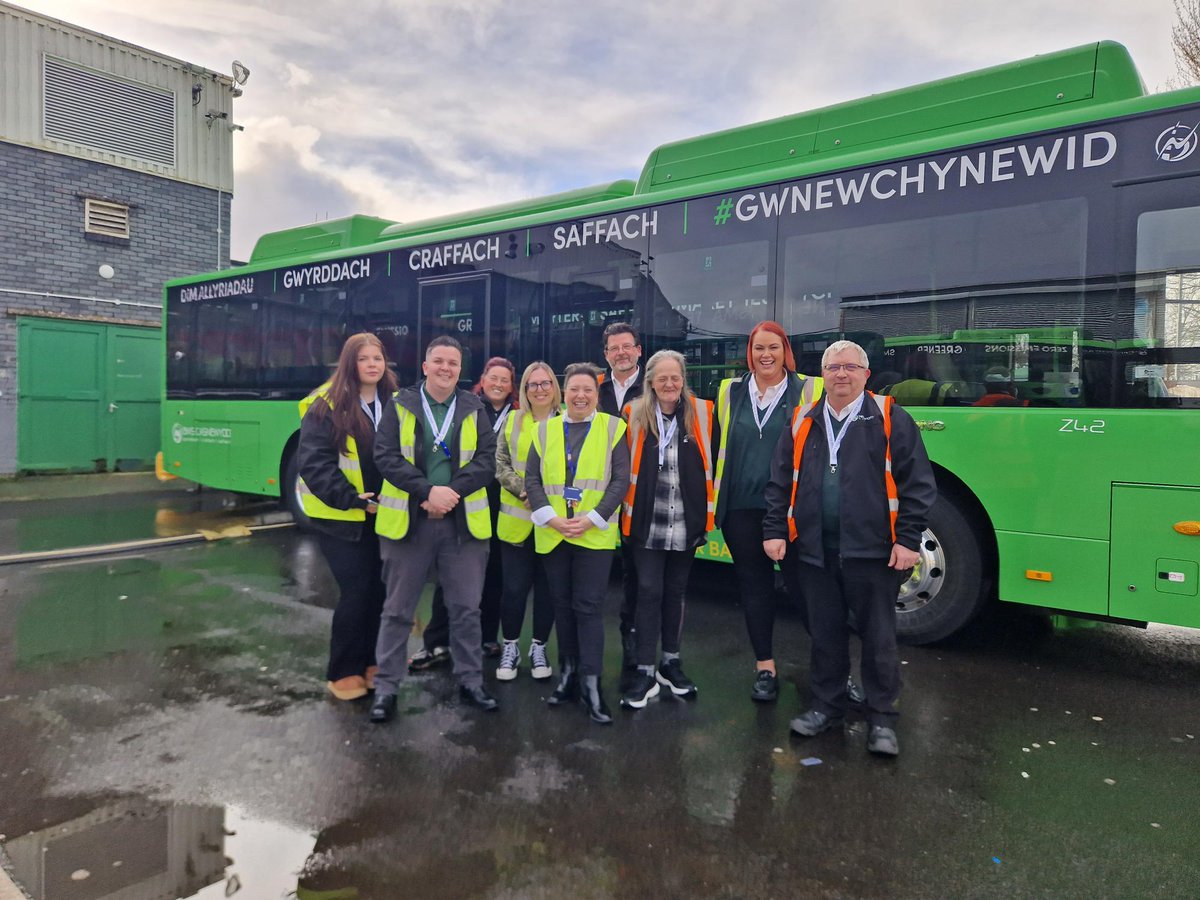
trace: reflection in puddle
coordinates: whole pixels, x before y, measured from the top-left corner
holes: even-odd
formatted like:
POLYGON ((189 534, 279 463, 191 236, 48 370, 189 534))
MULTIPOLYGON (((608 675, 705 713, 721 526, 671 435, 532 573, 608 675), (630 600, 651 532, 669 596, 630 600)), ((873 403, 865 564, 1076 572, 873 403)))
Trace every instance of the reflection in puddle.
POLYGON ((239 894, 248 898, 285 897, 295 892, 298 874, 314 844, 313 835, 284 825, 256 820, 236 808, 182 804, 165 806, 136 798, 107 804, 86 815, 8 841, 3 845, 15 877, 33 900, 100 900, 119 897, 123 900, 158 900, 162 898, 221 898, 239 894))

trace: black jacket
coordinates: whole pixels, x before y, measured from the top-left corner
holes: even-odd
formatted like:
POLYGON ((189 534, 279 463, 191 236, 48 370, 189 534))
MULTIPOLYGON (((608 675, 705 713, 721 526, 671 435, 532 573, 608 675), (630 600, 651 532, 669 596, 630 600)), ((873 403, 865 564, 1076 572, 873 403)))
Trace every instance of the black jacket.
MULTIPOLYGON (((839 451, 840 517, 840 556, 855 558, 889 558, 892 545, 885 480, 886 441, 881 412, 868 393, 859 416, 850 425, 839 451)), ((936 482, 919 431, 912 417, 897 404, 891 406, 891 446, 892 468, 899 500, 895 542, 917 551, 929 511, 937 496, 936 482)), ((804 562, 823 567, 822 522, 822 477, 828 462, 828 447, 824 423, 824 396, 807 415, 813 420, 803 452, 794 516, 799 538, 788 548, 804 562)), ((771 477, 766 490, 767 511, 763 523, 764 539, 788 539, 787 510, 792 492, 793 444, 790 426, 781 436, 772 460, 771 477)))
MULTIPOLYGON (((425 417, 421 400, 421 385, 400 390, 391 405, 385 410, 375 439, 374 460, 384 479, 410 495, 410 512, 414 519, 424 514, 419 505, 427 500, 432 486, 425 475, 424 444, 425 417), (414 448, 415 464, 408 463, 400 451, 398 411, 400 405, 416 417, 414 448)), ((472 493, 489 485, 495 479, 495 449, 496 441, 481 401, 472 393, 459 389, 453 423, 448 435, 451 452, 452 477, 449 486, 462 497, 454 512, 459 534, 463 538, 473 537, 468 530, 464 499, 472 493), (477 414, 478 449, 466 467, 459 468, 459 452, 462 423, 468 416, 477 414)))
MULTIPOLYGON (((621 416, 623 411, 617 404, 613 375, 610 369, 599 387, 598 410, 610 415, 621 416)), ((644 384, 644 367, 639 365, 636 379, 625 394, 623 405, 627 405, 642 395, 644 384)))
MULTIPOLYGON (((310 406, 301 423, 298 451, 299 473, 309 490, 326 505, 336 509, 366 509, 367 501, 358 497, 358 493, 338 468, 339 448, 335 445, 332 420, 328 414, 320 414, 318 407, 326 402, 319 397, 310 406)), ((383 478, 373 460, 374 443, 370 420, 360 410, 360 415, 368 437, 356 442, 365 492, 378 494, 383 478)), ((314 529, 339 539, 355 541, 360 538, 364 523, 312 518, 311 522, 314 529)), ((391 405, 391 398, 381 391, 379 398, 385 415, 391 405)))
MULTIPOLYGON (((705 542, 707 531, 707 494, 706 475, 701 450, 697 447, 694 434, 689 431, 679 433, 679 450, 680 492, 682 500, 687 543, 689 547, 699 547, 705 542)), ((658 472, 658 440, 648 429, 645 434, 628 540, 636 546, 644 547, 648 538, 653 514, 658 472)))

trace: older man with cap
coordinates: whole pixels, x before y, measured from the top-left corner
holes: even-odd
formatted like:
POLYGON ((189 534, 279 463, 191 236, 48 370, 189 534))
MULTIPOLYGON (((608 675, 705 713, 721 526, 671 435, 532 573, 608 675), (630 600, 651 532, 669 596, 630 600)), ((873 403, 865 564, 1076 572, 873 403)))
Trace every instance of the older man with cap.
POLYGON ((867 749, 874 754, 893 757, 900 753, 895 728, 900 682, 895 603, 899 586, 917 562, 921 536, 938 488, 915 421, 891 399, 864 390, 870 373, 866 351, 852 341, 837 341, 826 348, 822 360, 825 394, 813 404, 797 407, 791 426, 779 439, 766 492, 767 510, 763 524, 764 550, 771 559, 796 567, 808 611, 811 639, 810 683, 814 707, 791 722, 792 732, 809 737, 842 725, 847 705, 846 684, 850 669, 848 613, 853 613, 862 645, 862 672, 868 733, 867 749))

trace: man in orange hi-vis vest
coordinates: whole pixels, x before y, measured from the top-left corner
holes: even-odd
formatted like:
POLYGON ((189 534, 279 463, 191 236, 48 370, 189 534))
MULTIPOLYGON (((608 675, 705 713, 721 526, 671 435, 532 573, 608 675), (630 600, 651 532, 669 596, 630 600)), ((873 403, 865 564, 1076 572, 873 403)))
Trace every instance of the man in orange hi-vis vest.
POLYGON ((850 669, 848 613, 853 615, 862 644, 862 673, 870 753, 895 757, 899 751, 895 728, 900 682, 895 603, 899 586, 919 560, 920 539, 938 488, 916 423, 891 397, 877 396, 864 390, 870 373, 866 351, 851 341, 836 341, 825 350, 822 360, 825 394, 813 404, 796 408, 791 429, 783 432, 773 458, 763 525, 765 553, 783 565, 795 565, 808 612, 811 640, 810 684, 814 706, 790 723, 793 733, 811 737, 842 724, 847 706, 846 684, 850 669))

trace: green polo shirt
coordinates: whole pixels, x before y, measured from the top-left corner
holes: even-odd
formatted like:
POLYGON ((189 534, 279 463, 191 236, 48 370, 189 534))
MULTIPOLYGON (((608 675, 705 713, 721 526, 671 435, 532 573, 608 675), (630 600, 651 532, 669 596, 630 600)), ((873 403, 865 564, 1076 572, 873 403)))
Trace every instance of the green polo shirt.
MULTIPOLYGON (((451 461, 442 450, 434 444, 435 432, 426 420, 423 430, 425 473, 427 480, 434 486, 449 486, 453 473, 451 461)), ((440 429, 449 411, 450 406, 449 402, 436 402, 422 384, 421 391, 428 402, 438 431, 440 429)), ((453 424, 445 438, 447 446, 452 446, 453 424)))

